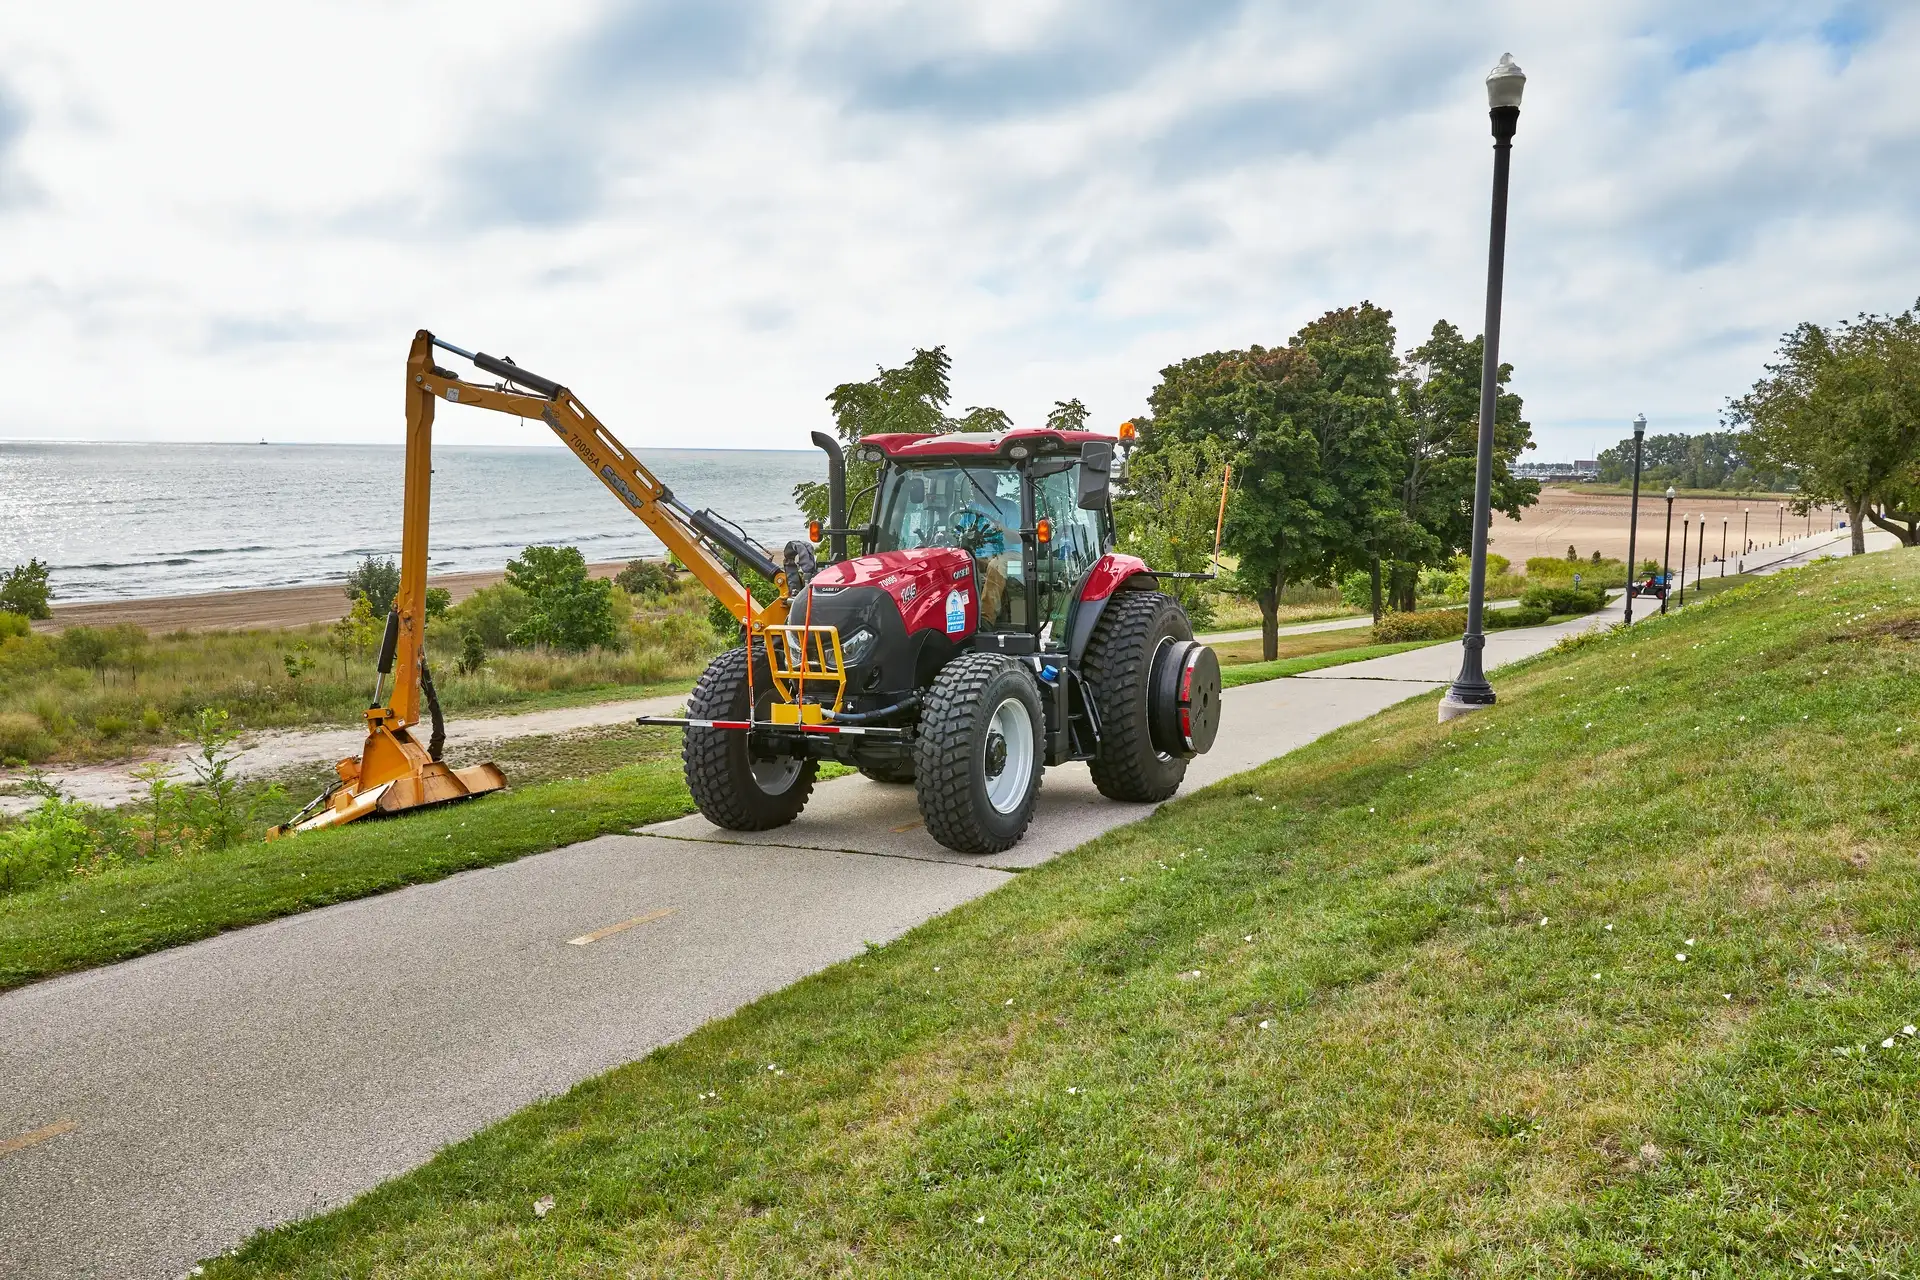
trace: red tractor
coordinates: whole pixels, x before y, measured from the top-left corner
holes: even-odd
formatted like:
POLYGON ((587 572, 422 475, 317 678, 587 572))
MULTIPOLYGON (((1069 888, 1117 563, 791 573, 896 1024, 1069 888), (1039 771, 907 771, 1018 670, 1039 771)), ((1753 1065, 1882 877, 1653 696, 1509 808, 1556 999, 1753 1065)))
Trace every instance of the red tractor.
POLYGON ((1175 794, 1192 757, 1211 748, 1219 722, 1222 681, 1214 652, 1193 639, 1189 618, 1142 560, 1116 553, 1108 488, 1116 454, 1115 438, 1085 431, 1023 429, 997 434, 877 435, 859 442, 860 460, 880 467, 867 524, 848 528, 844 455, 831 436, 813 434, 829 461, 829 524, 811 531, 831 552, 820 566, 808 541, 786 547, 786 623, 748 626, 749 642, 712 661, 689 700, 687 720, 647 719, 685 726, 684 765, 691 793, 706 818, 728 830, 766 830, 794 821, 809 799, 820 760, 843 761, 876 781, 914 786, 928 832, 946 847, 965 853, 998 853, 1019 842, 1031 821, 1043 767, 1084 759, 1100 792, 1118 801, 1157 802, 1175 794), (861 555, 847 555, 847 538, 859 538, 861 555))

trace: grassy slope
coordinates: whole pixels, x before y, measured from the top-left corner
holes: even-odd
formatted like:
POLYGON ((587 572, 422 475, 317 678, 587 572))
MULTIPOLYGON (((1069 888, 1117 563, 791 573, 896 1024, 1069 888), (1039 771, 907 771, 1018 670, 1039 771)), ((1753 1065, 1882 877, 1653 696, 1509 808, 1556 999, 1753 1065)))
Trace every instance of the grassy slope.
POLYGON ((267 1234, 208 1268, 213 1276, 797 1274, 972 1275, 1762 1275, 1915 1273, 1920 1045, 1898 1029, 1920 1019, 1920 875, 1915 869, 1920 642, 1874 633, 1897 615, 1920 637, 1920 558, 1879 557, 1775 578, 1666 619, 1504 672, 1498 708, 1444 727, 1420 698, 1119 830, 880 950, 801 982, 638 1062, 496 1125, 340 1211, 267 1234))
POLYGON ((677 756, 618 767, 592 777, 536 783, 466 804, 429 810, 402 820, 372 821, 269 843, 251 843, 215 852, 127 865, 81 880, 68 880, 0 899, 0 990, 79 968, 119 961, 265 920, 423 882, 685 813, 691 806, 677 756))
POLYGON ((1364 642, 1368 637, 1367 631, 1356 631, 1356 636, 1364 643, 1295 657, 1283 657, 1270 662, 1249 662, 1222 666, 1223 685, 1227 688, 1274 679, 1299 675, 1314 670, 1391 655, 1440 643, 1458 643, 1458 637, 1440 641, 1418 641, 1376 645, 1364 642))

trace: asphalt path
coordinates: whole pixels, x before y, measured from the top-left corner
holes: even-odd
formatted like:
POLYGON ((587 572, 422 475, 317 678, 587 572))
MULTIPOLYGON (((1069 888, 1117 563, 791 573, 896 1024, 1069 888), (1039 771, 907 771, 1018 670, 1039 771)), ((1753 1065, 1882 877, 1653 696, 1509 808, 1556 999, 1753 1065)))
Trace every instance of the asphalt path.
MULTIPOLYGON (((743 837, 690 817, 368 899, 315 911, 0 996, 0 1271, 9 1277, 175 1277, 261 1228, 338 1205, 496 1119, 681 1037, 707 1021, 1003 885, 1017 873, 1152 810, 1098 798, 1082 765, 1047 771, 1033 828, 1019 847, 996 858, 956 856, 928 838, 907 788, 850 776, 822 784, 802 818, 777 832, 743 837)), ((1190 767, 1187 791, 1244 770, 1450 679, 1459 649, 1446 645, 1227 691, 1217 748, 1190 767)), ((1599 614, 1568 624, 1491 634, 1489 667, 1539 652, 1567 633, 1619 620, 1618 598, 1599 614)))

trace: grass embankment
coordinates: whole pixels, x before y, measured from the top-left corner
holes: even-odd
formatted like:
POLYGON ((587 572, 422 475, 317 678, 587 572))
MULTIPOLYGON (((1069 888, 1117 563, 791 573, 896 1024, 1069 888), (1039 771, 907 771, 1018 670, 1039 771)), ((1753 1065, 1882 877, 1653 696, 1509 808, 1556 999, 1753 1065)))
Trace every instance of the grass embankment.
POLYGON ((524 739, 497 745, 492 754, 515 782, 509 791, 480 800, 263 843, 258 822, 232 847, 123 863, 83 877, 62 878, 24 892, 0 896, 0 990, 82 968, 119 961, 259 922, 507 861, 599 835, 685 814, 693 807, 681 773, 678 736, 660 729, 625 729, 612 733, 524 739))
POLYGON ((1920 750, 1920 558, 1874 557, 1790 574, 1501 673, 1499 706, 1444 727, 1420 698, 1112 833, 974 903, 484 1132, 338 1212, 271 1232, 208 1267, 210 1276, 747 1274, 1024 1275, 1910 1275, 1920 1270, 1917 1184, 1920 992, 1920 750))

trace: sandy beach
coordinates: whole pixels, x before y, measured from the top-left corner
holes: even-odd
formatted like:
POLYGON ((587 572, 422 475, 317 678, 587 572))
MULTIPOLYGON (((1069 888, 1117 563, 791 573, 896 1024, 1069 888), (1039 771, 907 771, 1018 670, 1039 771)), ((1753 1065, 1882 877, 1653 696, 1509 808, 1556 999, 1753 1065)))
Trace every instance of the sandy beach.
MULTIPOLYGON (((314 585, 116 601, 54 605, 53 620, 36 624, 36 629, 55 630, 74 625, 106 626, 130 622, 156 634, 178 631, 294 627, 331 622, 346 613, 347 602, 337 582, 314 585)), ((1571 544, 1583 560, 1597 550, 1611 559, 1626 557, 1630 498, 1549 487, 1518 524, 1496 513, 1491 529, 1490 548, 1521 566, 1529 556, 1564 556, 1571 544)), ((1774 543, 1782 526, 1777 499, 1729 498, 1679 498, 1673 508, 1672 559, 1679 561, 1684 520, 1705 519, 1708 530, 1707 560, 1719 555, 1724 520, 1730 556, 1739 555, 1742 526, 1750 509, 1749 535, 1758 546, 1774 543)), ((1639 546, 1640 559, 1659 558, 1665 531, 1666 505, 1662 494, 1649 491, 1641 494, 1639 546)), ((456 603, 479 588, 502 580, 503 571, 457 573, 430 578, 430 584, 450 590, 456 603)), ((1785 514, 1784 533, 1788 540, 1808 532, 1808 519, 1785 514)), ((624 567, 624 561, 592 565, 594 576, 612 577, 624 567)), ((1813 524, 1824 532, 1827 517, 1817 514, 1813 524)))
MULTIPOLYGON (((1530 557, 1564 557, 1571 544, 1583 560, 1598 549, 1604 557, 1622 559, 1627 555, 1631 497, 1586 493, 1558 486, 1544 488, 1536 505, 1527 509, 1518 524, 1496 512, 1490 526, 1489 549, 1510 559, 1517 569, 1530 557)), ((1684 523, 1688 534, 1689 561, 1697 544, 1698 522, 1704 518, 1707 529, 1706 559, 1711 562, 1721 552, 1723 527, 1730 560, 1741 552, 1743 523, 1755 545, 1768 545, 1780 540, 1804 536, 1811 530, 1807 519, 1786 511, 1783 524, 1777 499, 1730 496, 1711 498, 1676 497, 1672 513, 1672 561, 1679 563, 1684 523)), ((1663 492, 1643 490, 1640 501, 1637 555, 1640 560, 1660 559, 1666 531, 1667 510, 1663 492)), ((1826 514, 1815 514, 1811 528, 1824 533, 1829 528, 1826 514)))
MULTIPOLYGON (((156 635, 168 632, 300 627, 315 623, 329 623, 345 615, 350 606, 338 582, 294 587, 246 590, 129 600, 63 604, 55 600, 52 620, 34 624, 36 630, 56 631, 76 624, 99 627, 133 623, 156 635)), ((504 570, 430 576, 429 585, 449 590, 455 603, 504 578, 504 570)), ((611 578, 625 568, 625 561, 590 565, 594 577, 611 578)))

